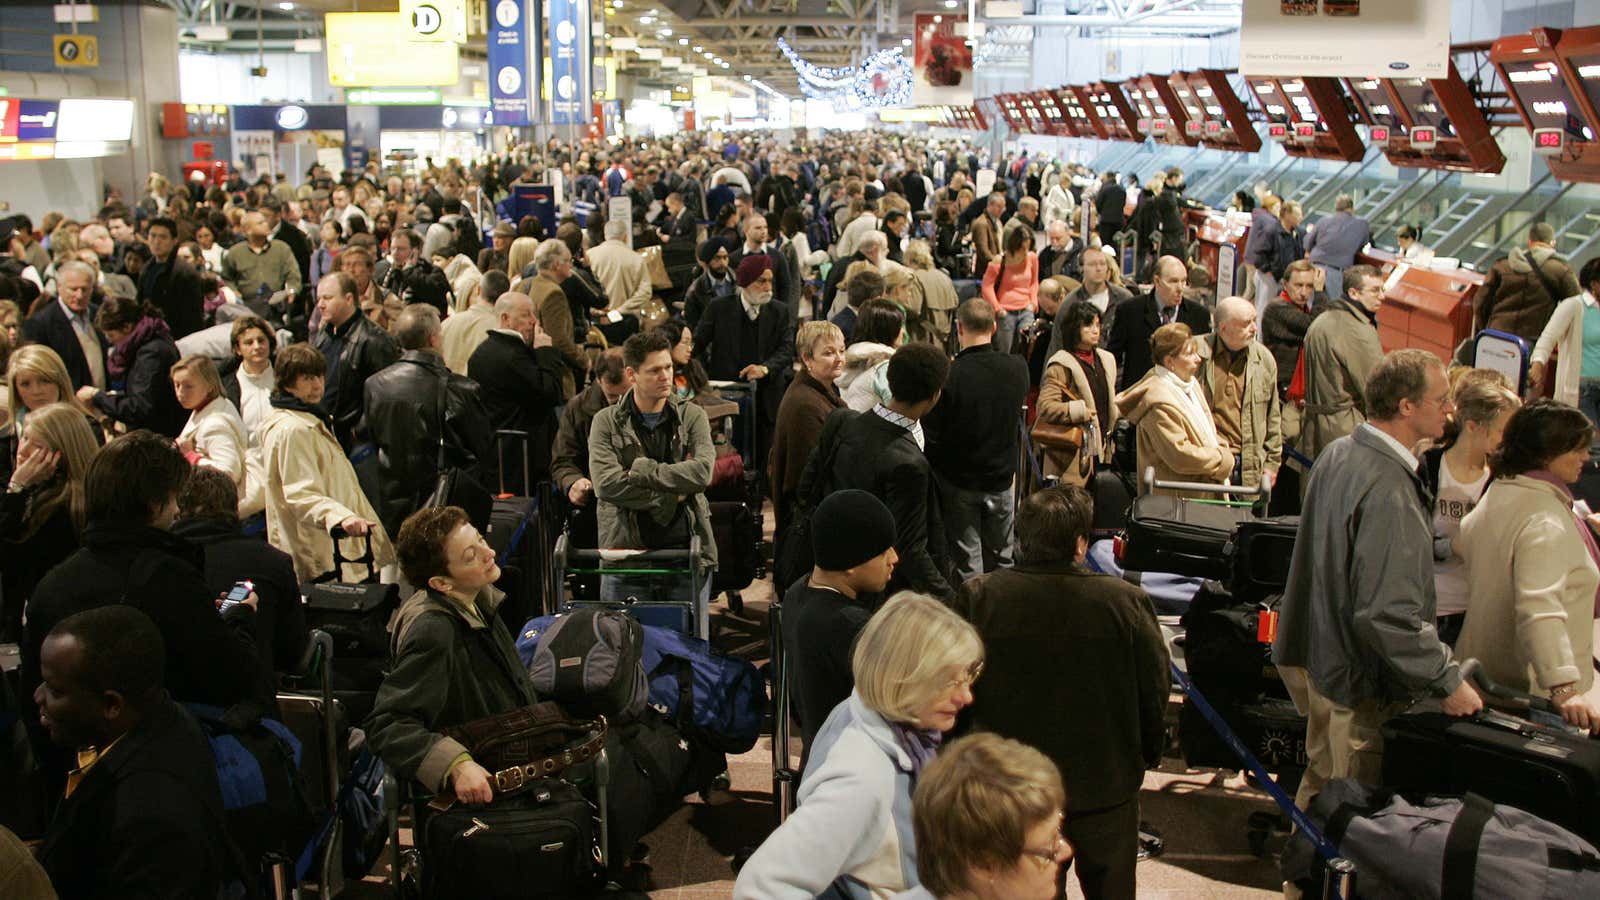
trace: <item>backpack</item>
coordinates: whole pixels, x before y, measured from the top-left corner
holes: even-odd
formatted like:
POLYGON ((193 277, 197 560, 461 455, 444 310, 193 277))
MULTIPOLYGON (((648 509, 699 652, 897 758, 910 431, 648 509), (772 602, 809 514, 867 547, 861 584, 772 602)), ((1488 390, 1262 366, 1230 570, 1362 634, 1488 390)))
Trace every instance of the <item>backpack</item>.
POLYGON ((664 627, 643 626, 644 640, 641 662, 649 680, 649 701, 685 734, 700 738, 705 744, 725 753, 742 753, 752 749, 760 735, 766 710, 765 684, 760 673, 750 662, 719 653, 707 642, 664 627))
POLYGON ((540 696, 554 699, 575 716, 586 718, 602 715, 611 718, 635 716, 644 708, 647 697, 645 673, 640 661, 644 636, 639 622, 625 613, 603 609, 579 608, 559 615, 532 619, 524 627, 516 646, 529 671, 533 686, 540 696))
POLYGON ((246 703, 225 709, 190 702, 183 706, 195 717, 213 752, 228 832, 249 865, 257 865, 270 853, 296 860, 319 830, 310 788, 301 767, 302 744, 281 722, 255 714, 246 703))

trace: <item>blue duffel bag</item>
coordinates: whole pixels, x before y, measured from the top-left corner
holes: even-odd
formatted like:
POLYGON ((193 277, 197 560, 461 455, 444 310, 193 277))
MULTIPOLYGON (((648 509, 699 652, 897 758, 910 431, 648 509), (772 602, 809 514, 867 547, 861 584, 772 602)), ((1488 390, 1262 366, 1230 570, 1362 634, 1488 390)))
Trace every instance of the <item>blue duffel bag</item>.
MULTIPOLYGON (((759 737, 765 716, 766 696, 764 679, 752 663, 716 652, 709 643, 671 629, 643 624, 644 640, 641 652, 641 666, 648 679, 648 703, 662 712, 683 734, 697 736, 706 747, 725 753, 744 753, 752 748, 759 737)), ((527 621, 515 642, 525 665, 530 665, 540 636, 556 617, 542 616, 527 621)))

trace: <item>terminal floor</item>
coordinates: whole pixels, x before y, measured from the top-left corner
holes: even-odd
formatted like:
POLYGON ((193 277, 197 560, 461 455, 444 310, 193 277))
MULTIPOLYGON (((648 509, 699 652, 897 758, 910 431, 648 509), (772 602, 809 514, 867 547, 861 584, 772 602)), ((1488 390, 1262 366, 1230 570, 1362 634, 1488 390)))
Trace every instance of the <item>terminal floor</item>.
MULTIPOLYGON (((1209 769, 1187 770, 1170 759, 1165 767, 1146 775, 1142 800, 1144 820, 1163 834, 1167 845, 1161 856, 1139 863, 1139 897, 1162 898, 1261 898, 1282 896, 1274 852, 1283 843, 1281 834, 1268 839, 1266 858, 1251 855, 1245 822, 1251 813, 1273 809, 1265 794, 1246 785, 1239 774, 1209 769)), ((694 798, 644 840, 649 848, 648 867, 633 874, 646 880, 639 884, 655 900, 724 900, 731 897, 735 874, 731 862, 758 844, 773 829, 771 743, 765 735, 752 751, 729 759, 732 793, 711 806, 694 798)), ((736 615, 721 601, 713 607, 715 642, 723 650, 761 664, 767 656, 767 612, 772 596, 770 580, 764 579, 746 591, 743 613, 736 615)), ((370 899, 388 895, 376 873, 345 896, 370 899)), ((1069 880, 1069 897, 1081 897, 1075 881, 1069 880)), ((793 758, 798 759, 798 739, 793 742, 793 758)), ((409 843, 409 834, 402 832, 402 843, 409 843)))

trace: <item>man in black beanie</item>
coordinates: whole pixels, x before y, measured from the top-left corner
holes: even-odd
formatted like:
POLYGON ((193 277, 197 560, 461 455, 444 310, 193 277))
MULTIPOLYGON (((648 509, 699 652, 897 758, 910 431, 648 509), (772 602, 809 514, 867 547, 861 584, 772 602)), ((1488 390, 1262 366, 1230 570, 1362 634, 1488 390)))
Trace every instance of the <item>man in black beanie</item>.
POLYGON ((898 560, 895 522, 888 508, 875 496, 863 490, 842 490, 828 495, 813 513, 811 530, 815 564, 810 575, 795 582, 784 595, 782 610, 782 637, 793 695, 792 708, 801 727, 804 754, 832 709, 848 698, 853 689, 851 655, 853 643, 880 599, 898 560))

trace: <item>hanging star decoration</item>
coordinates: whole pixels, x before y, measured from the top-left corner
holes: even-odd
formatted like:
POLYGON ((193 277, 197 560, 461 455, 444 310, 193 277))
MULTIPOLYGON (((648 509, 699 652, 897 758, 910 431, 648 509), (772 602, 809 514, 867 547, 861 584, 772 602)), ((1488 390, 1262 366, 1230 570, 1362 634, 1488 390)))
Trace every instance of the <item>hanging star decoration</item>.
POLYGON ((871 54, 860 66, 832 68, 815 66, 799 55, 781 36, 777 41, 779 49, 798 74, 801 91, 809 98, 832 102, 836 110, 854 110, 901 106, 909 101, 913 69, 899 46, 871 54))

